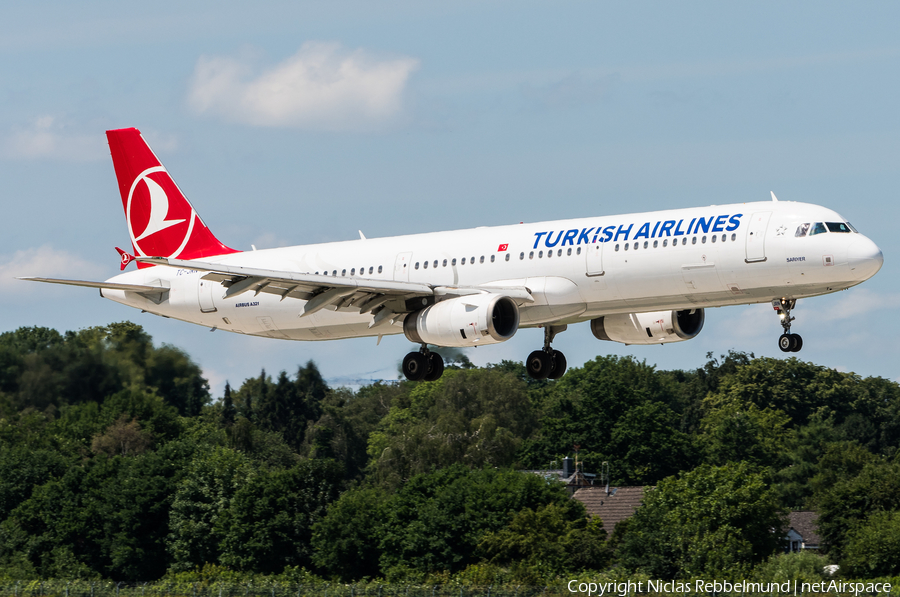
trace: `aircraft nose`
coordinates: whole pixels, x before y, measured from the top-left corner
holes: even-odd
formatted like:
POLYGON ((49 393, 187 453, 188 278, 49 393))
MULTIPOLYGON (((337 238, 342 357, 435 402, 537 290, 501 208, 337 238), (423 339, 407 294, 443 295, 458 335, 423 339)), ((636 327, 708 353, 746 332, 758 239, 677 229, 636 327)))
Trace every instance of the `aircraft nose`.
POLYGON ((865 280, 875 275, 881 268, 883 264, 883 253, 875 243, 866 237, 861 236, 853 241, 848 250, 848 264, 856 279, 861 280, 865 280))

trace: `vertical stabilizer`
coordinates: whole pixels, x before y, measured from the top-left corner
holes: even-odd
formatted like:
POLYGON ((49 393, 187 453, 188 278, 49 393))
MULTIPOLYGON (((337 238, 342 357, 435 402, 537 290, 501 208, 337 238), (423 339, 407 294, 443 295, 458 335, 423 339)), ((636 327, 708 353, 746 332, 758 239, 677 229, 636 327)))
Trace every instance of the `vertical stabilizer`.
MULTIPOLYGON (((123 203, 129 233, 136 256, 155 256, 185 259, 193 259, 238 252, 222 244, 207 227, 143 138, 139 130, 129 128, 107 131, 111 155, 123 203)), ((146 264, 138 263, 138 267, 151 267, 146 264)))

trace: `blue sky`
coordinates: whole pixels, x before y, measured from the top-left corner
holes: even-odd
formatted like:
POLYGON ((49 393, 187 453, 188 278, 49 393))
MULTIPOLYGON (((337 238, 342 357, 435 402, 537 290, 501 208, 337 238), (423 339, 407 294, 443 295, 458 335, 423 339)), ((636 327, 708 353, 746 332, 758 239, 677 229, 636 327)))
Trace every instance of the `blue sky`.
MULTIPOLYGON (((73 330, 127 319, 143 324, 156 340, 184 348, 201 364, 218 394, 226 378, 236 384, 264 367, 273 374, 313 358, 332 383, 397 376, 397 363, 412 346, 402 337, 321 343, 286 342, 232 335, 146 315, 102 299, 91 289, 46 287, 13 280, 18 274, 103 279, 119 272, 115 247, 129 244, 104 130, 138 126, 214 233, 233 248, 267 247, 356 238, 360 228, 369 238, 415 232, 768 199, 770 189, 782 200, 814 202, 835 209, 883 248, 886 263, 876 278, 844 293, 799 301, 794 331, 804 335, 802 358, 847 371, 899 379, 897 191, 900 180, 900 4, 816 3, 383 2, 7 3, 0 7, 0 158, 4 216, 0 221, 0 331, 32 324, 73 330)), ((630 354, 664 368, 693 368, 730 348, 783 358, 775 343, 781 328, 769 305, 709 309, 705 331, 692 341, 664 346, 628 347, 594 340, 587 325, 572 326, 555 341, 573 366, 602 354, 630 354)), ((508 343, 468 351, 476 364, 523 358, 541 343, 540 330, 522 330, 508 343)))

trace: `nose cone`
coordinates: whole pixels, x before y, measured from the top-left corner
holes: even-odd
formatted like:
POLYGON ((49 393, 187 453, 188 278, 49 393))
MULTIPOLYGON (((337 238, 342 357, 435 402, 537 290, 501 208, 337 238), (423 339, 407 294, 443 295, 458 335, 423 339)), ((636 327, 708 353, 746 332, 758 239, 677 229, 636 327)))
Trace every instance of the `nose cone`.
POLYGON ((848 263, 854 278, 861 281, 872 277, 880 270, 883 264, 883 253, 875 243, 866 237, 859 235, 852 243, 848 249, 848 263))

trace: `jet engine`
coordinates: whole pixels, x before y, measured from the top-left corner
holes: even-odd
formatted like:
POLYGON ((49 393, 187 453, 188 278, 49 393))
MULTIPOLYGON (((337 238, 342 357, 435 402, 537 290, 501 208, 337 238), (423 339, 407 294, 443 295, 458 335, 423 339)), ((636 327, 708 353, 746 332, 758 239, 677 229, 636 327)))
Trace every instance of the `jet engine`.
POLYGON ((516 303, 509 297, 491 293, 462 296, 436 303, 416 312, 408 314, 403 325, 405 335, 411 342, 431 344, 444 347, 464 347, 498 343, 511 339, 518 329, 519 321, 519 312, 516 303))
POLYGON ((703 308, 698 309, 610 315, 591 320, 591 330, 596 339, 620 342, 627 345, 636 344, 647 345, 681 341, 693 338, 701 331, 705 318, 703 308))

